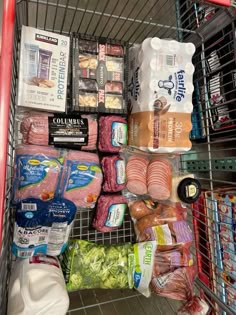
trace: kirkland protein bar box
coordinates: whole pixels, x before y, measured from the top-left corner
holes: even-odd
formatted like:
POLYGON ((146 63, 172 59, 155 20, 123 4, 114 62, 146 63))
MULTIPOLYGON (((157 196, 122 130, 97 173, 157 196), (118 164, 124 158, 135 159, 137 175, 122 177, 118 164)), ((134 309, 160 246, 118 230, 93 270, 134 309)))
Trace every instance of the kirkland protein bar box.
POLYGON ((70 38, 65 36, 28 27, 23 26, 21 36, 20 67, 19 76, 18 105, 35 109, 57 112, 64 112, 66 103, 68 66, 70 38))

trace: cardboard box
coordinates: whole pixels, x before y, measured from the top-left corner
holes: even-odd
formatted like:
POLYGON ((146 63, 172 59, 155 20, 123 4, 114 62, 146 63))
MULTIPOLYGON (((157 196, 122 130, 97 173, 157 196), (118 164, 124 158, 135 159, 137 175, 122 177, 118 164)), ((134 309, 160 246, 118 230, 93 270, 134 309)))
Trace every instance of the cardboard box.
POLYGON ((21 36, 20 64, 19 75, 18 98, 17 105, 42 110, 56 112, 64 112, 65 110, 67 93, 67 84, 68 68, 69 54, 70 38, 68 37, 49 32, 39 30, 34 28, 23 26, 21 36))

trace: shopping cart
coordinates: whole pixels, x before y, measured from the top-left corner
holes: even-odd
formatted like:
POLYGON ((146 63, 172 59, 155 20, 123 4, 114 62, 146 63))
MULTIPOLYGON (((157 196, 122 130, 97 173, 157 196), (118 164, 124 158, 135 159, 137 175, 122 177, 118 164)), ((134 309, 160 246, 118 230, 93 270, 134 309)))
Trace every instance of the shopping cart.
MULTIPOLYGON (((155 36, 193 42, 198 47, 193 61, 196 68, 195 77, 195 95, 193 100, 196 111, 194 123, 196 134, 192 134, 193 140, 193 149, 181 157, 182 170, 195 173, 201 181, 202 185, 209 193, 209 204, 202 196, 194 206, 194 209, 189 208, 189 220, 195 233, 195 245, 192 250, 198 267, 198 277, 196 281, 196 290, 210 304, 212 314, 234 314, 222 293, 225 283, 216 259, 215 245, 218 237, 218 227, 215 216, 216 211, 212 205, 213 192, 218 187, 224 185, 235 185, 236 158, 235 137, 235 110, 236 64, 235 17, 233 8, 214 7, 208 15, 208 7, 193 3, 189 0, 67 0, 4 0, 2 37, 0 67, 0 215, 1 249, 0 272, 1 277, 0 296, 1 314, 6 314, 7 291, 12 259, 10 248, 13 234, 14 214, 10 204, 11 197, 15 140, 17 131, 15 127, 15 116, 19 59, 19 46, 21 26, 27 25, 64 34, 75 32, 112 38, 132 43, 138 43, 147 37, 155 36), (220 87, 219 95, 228 108, 224 114, 228 117, 227 122, 219 126, 215 112, 218 104, 212 103, 209 97, 209 84, 211 76, 211 64, 209 60, 209 52, 220 50, 220 87)), ((72 293, 70 314, 176 314, 177 303, 158 297, 148 300, 133 291, 114 291, 91 290, 72 293)), ((128 216, 125 219, 121 230, 105 234, 89 230, 90 212, 85 210, 77 217, 71 236, 103 243, 113 243, 133 241, 132 225, 128 216)))

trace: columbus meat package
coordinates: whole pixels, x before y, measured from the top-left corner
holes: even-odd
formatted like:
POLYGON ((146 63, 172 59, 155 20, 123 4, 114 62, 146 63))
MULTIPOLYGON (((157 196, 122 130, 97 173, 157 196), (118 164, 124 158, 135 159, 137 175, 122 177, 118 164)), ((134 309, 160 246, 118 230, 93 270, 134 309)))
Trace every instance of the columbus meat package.
POLYGON ((174 40, 165 40, 155 37, 145 39, 142 43, 133 45, 129 50, 129 71, 128 88, 130 112, 129 123, 129 144, 144 151, 160 153, 184 152, 191 149, 191 142, 188 137, 192 127, 191 120, 191 114, 193 109, 192 100, 192 93, 194 89, 192 81, 193 79, 194 67, 192 63, 192 57, 195 51, 195 46, 191 43, 180 43, 174 40))
POLYGON ((13 199, 15 203, 27 198, 37 198, 43 200, 49 200, 55 197, 63 197, 73 202, 77 207, 94 208, 97 199, 100 193, 103 177, 98 155, 93 153, 72 150, 58 149, 48 146, 20 145, 16 149, 15 171, 13 185, 13 199))
POLYGON ((39 253, 54 256, 61 254, 66 248, 72 225, 77 210, 74 203, 66 199, 60 198, 55 198, 48 201, 44 201, 34 198, 27 198, 16 204, 16 213, 12 251, 14 255, 20 258, 27 258, 39 253))
POLYGON ((70 38, 62 35, 41 30, 30 27, 22 26, 21 38, 20 59, 19 77, 18 98, 17 105, 35 109, 56 112, 65 112, 66 107, 67 87, 67 81, 69 57, 70 38))
POLYGON ((74 34, 72 39, 73 45, 73 83, 72 87, 73 93, 73 105, 72 110, 77 111, 81 111, 116 113, 123 113, 127 112, 125 101, 126 99, 126 77, 125 73, 126 59, 126 45, 103 38, 97 38, 90 36, 85 36, 81 34, 74 34))
POLYGON ((43 112, 31 111, 19 111, 17 115, 17 122, 19 129, 18 141, 24 144, 40 145, 45 146, 50 145, 74 148, 82 150, 96 150, 98 129, 96 115, 73 115, 55 114, 43 112))

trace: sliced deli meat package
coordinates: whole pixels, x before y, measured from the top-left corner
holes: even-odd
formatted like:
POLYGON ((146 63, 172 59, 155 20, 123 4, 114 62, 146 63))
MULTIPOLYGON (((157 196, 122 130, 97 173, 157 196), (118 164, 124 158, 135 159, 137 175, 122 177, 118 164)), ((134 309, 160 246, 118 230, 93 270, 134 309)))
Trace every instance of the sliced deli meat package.
POLYGON ((97 206, 94 219, 93 220, 93 227, 99 231, 102 232, 109 232, 113 230, 117 229, 122 225, 124 216, 127 206, 127 202, 125 198, 121 195, 117 194, 108 194, 106 195, 101 195, 98 200, 97 206))
POLYGON ((195 51, 195 46, 191 43, 182 43, 172 40, 165 40, 155 37, 145 39, 142 43, 133 45, 129 50, 129 78, 128 85, 131 114, 129 118, 129 144, 144 151, 160 153, 185 152, 191 148, 191 142, 188 137, 192 127, 191 120, 191 113, 193 109, 192 100, 192 93, 194 89, 192 81, 193 79, 194 67, 192 63, 192 57, 195 51))
POLYGON ((70 150, 65 158, 64 164, 64 168, 62 176, 61 185, 61 193, 62 197, 72 201, 77 207, 94 208, 98 197, 100 195, 103 178, 102 171, 100 166, 99 159, 97 154, 79 151, 70 150))
POLYGON ((58 195, 59 189, 59 181, 62 168, 61 157, 59 151, 53 148, 48 146, 43 147, 37 146, 21 145, 16 148, 15 172, 14 179, 14 201, 17 202, 23 199, 31 197, 34 198, 38 198, 44 200, 52 199, 54 197, 58 195))
POLYGON ((73 115, 55 114, 43 112, 31 111, 20 111, 17 116, 17 119, 19 123, 19 131, 20 129, 19 141, 25 144, 41 145, 46 146, 50 144, 57 146, 74 148, 82 150, 95 150, 97 143, 97 119, 96 115, 73 115))

